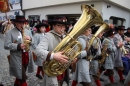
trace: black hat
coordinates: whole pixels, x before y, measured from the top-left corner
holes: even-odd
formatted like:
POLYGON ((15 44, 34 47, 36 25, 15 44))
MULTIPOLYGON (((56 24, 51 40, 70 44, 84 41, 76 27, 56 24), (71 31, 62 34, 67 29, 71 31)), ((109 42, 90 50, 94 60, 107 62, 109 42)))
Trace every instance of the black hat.
POLYGON ((62 16, 57 16, 53 18, 55 19, 48 22, 51 26, 52 25, 57 23, 60 24, 69 25, 71 23, 67 22, 67 21, 66 17, 62 16))
POLYGON ((44 23, 41 23, 35 26, 37 29, 38 29, 43 26, 47 27, 45 28, 49 27, 49 25, 44 23))
POLYGON ((115 29, 111 28, 109 28, 110 30, 106 32, 107 36, 111 36, 116 34, 116 33, 115 29))
POLYGON ((10 21, 17 22, 28 22, 25 18, 25 17, 21 15, 18 15, 14 17, 16 18, 10 21))
POLYGON ((11 19, 9 20, 13 22, 15 20, 16 19, 11 19))
POLYGON ((119 26, 114 29, 119 30, 128 30, 124 28, 126 27, 125 26, 119 26))

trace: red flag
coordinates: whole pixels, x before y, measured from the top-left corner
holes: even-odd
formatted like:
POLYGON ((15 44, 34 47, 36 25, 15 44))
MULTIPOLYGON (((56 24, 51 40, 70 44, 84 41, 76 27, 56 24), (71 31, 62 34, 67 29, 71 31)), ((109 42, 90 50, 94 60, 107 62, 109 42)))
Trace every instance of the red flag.
POLYGON ((4 13, 8 12, 9 11, 10 11, 8 0, 0 0, 0 11, 4 13))

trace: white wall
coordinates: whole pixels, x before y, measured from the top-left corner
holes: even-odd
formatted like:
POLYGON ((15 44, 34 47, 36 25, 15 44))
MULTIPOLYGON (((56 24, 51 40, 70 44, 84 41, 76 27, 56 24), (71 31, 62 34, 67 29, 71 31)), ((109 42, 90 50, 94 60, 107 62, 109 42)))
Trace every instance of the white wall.
POLYGON ((99 0, 22 0, 23 5, 23 9, 27 9, 34 8, 42 7, 56 5, 66 4, 77 3, 81 2, 94 1, 101 1, 99 0))
MULTIPOLYGON (((81 14, 82 13, 81 8, 81 4, 83 3, 77 3, 73 4, 63 5, 53 6, 40 8, 28 10, 25 10, 25 15, 27 19, 29 15, 40 15, 40 19, 46 19, 46 15, 53 14, 81 14)), ((100 2, 91 2, 87 3, 89 2, 85 3, 90 5, 93 4, 94 4, 94 6, 98 11, 100 14, 102 10, 101 11, 102 5, 102 3, 100 2)))
POLYGON ((118 4, 124 7, 129 9, 130 11, 130 0, 108 0, 114 3, 118 4))
MULTIPOLYGON (((64 4, 68 4, 71 3, 69 4, 74 3, 85 2, 89 1, 93 2, 91 1, 103 1, 101 0, 45 0, 47 1, 43 0, 22 0, 23 5, 23 9, 28 9, 42 7, 56 5, 64 4)), ((130 4, 129 6, 130 0, 107 0, 105 1, 109 1, 113 3, 117 4, 126 8, 130 9, 130 4)))
POLYGON ((111 4, 104 2, 102 10, 103 15, 103 19, 106 20, 110 20, 108 19, 112 16, 123 18, 127 21, 124 23, 124 26, 128 27, 129 26, 130 18, 130 12, 127 10, 123 9, 111 4), (109 8, 107 8, 107 5, 111 5, 111 7, 109 8))

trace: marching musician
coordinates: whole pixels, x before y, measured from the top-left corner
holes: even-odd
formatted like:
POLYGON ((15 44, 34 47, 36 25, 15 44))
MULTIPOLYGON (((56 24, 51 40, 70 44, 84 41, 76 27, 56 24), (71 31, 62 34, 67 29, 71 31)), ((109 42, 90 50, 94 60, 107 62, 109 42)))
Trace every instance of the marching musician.
POLYGON ((76 68, 74 74, 73 75, 73 79, 72 86, 76 86, 78 82, 79 83, 82 84, 84 86, 90 86, 91 81, 89 73, 90 64, 88 60, 86 59, 87 55, 86 48, 88 44, 85 44, 90 40, 89 35, 90 37, 92 30, 91 32, 91 28, 87 29, 87 30, 83 32, 83 34, 78 37, 78 41, 80 42, 82 46, 82 50, 80 55, 78 56, 78 60, 76 64, 76 68))
MULTIPOLYGON (((37 46, 40 42, 42 38, 43 40, 43 35, 44 37, 46 29, 49 25, 44 23, 40 23, 42 24, 39 24, 35 26, 37 29, 36 33, 34 35, 34 41, 35 39, 33 46, 33 47, 35 50, 37 46)), ((43 75, 44 76, 43 70, 42 65, 43 67, 42 62, 42 58, 36 58, 35 63, 38 67, 37 68, 36 78, 37 76, 39 79, 43 79, 42 78, 43 75), (42 75, 41 77, 40 72, 42 75)))
MULTIPOLYGON (((91 62, 90 73, 93 77, 97 86, 101 86, 100 79, 99 65, 98 59, 99 61, 102 57, 101 56, 101 51, 102 45, 101 44, 101 40, 100 40, 104 32, 101 32, 96 38, 93 42, 92 45, 91 49, 90 47, 91 53, 92 57, 93 55, 91 62)), ((101 26, 94 26, 96 27, 92 28, 92 34, 95 34, 100 27, 101 26)))
MULTIPOLYGON (((55 20, 50 21, 49 24, 51 24, 53 27, 52 26, 53 30, 49 31, 51 32, 46 33, 42 40, 41 41, 38 45, 35 51, 36 56, 43 59, 43 61, 49 61, 53 59, 58 61, 59 62, 64 63, 64 64, 68 62, 68 57, 67 57, 64 55, 62 55, 63 52, 62 51, 60 52, 52 53, 53 49, 59 44, 62 39, 65 32, 64 32, 66 28, 65 29, 66 25, 68 25, 69 24, 64 17, 60 16, 57 16, 53 19, 55 20)), ((63 81, 63 79, 65 75, 65 73, 63 73, 63 74, 57 77, 56 76, 52 77, 53 76, 49 76, 46 74, 44 74, 43 81, 43 86, 62 86, 61 84, 63 81)))
POLYGON ((124 34, 124 30, 126 30, 123 26, 119 26, 116 28, 114 29, 117 30, 117 34, 115 34, 114 39, 113 39, 115 44, 117 48, 114 61, 114 66, 116 70, 117 71, 120 78, 120 82, 124 83, 123 71, 123 67, 122 58, 124 52, 123 52, 121 48, 124 46, 124 42, 121 36, 124 34))
POLYGON ((106 54, 108 55, 105 59, 105 61, 103 65, 106 70, 104 73, 104 75, 107 75, 108 76, 111 83, 114 83, 114 78, 113 77, 114 73, 113 69, 114 71, 114 59, 115 55, 116 47, 113 40, 115 34, 115 30, 111 28, 110 29, 107 33, 106 31, 106 36, 107 36, 103 41, 102 45, 105 49, 106 47, 106 54))
POLYGON ((30 41, 29 46, 30 46, 33 41, 31 33, 26 29, 22 28, 24 27, 24 23, 27 22, 24 16, 18 15, 20 16, 16 16, 16 18, 12 21, 15 22, 16 27, 8 31, 7 32, 5 38, 6 39, 4 43, 4 45, 5 49, 10 50, 10 56, 8 56, 10 69, 10 75, 14 76, 15 77, 16 77, 14 84, 14 86, 27 86, 26 80, 27 80, 26 70, 28 67, 28 72, 30 72, 30 73, 34 71, 34 62, 33 62, 31 50, 27 51, 24 50, 27 48, 27 44, 26 46, 24 42, 26 40, 30 41), (23 34, 24 32, 25 36, 23 37, 22 33, 23 34))

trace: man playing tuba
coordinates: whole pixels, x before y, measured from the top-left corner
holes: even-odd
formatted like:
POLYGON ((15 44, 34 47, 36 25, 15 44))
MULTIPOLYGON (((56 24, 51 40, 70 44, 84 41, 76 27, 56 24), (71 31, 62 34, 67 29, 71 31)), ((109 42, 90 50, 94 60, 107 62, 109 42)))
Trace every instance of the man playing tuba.
MULTIPOLYGON (((37 47, 35 51, 36 56, 44 59, 42 60, 44 61, 48 61, 54 59, 62 63, 67 63, 68 61, 67 59, 69 58, 64 55, 61 54, 64 52, 60 52, 52 53, 53 49, 59 44, 63 37, 65 29, 66 29, 66 25, 69 24, 64 18, 65 17, 59 16, 57 17, 55 17, 54 20, 50 21, 49 24, 52 25, 53 30, 49 31, 51 32, 46 33, 44 37, 43 37, 41 41, 37 47)), ((53 77, 51 76, 46 75, 48 74, 44 74, 43 82, 43 86, 62 86, 61 84, 65 75, 65 73, 64 73, 61 75, 56 77, 56 76, 53 77)))

